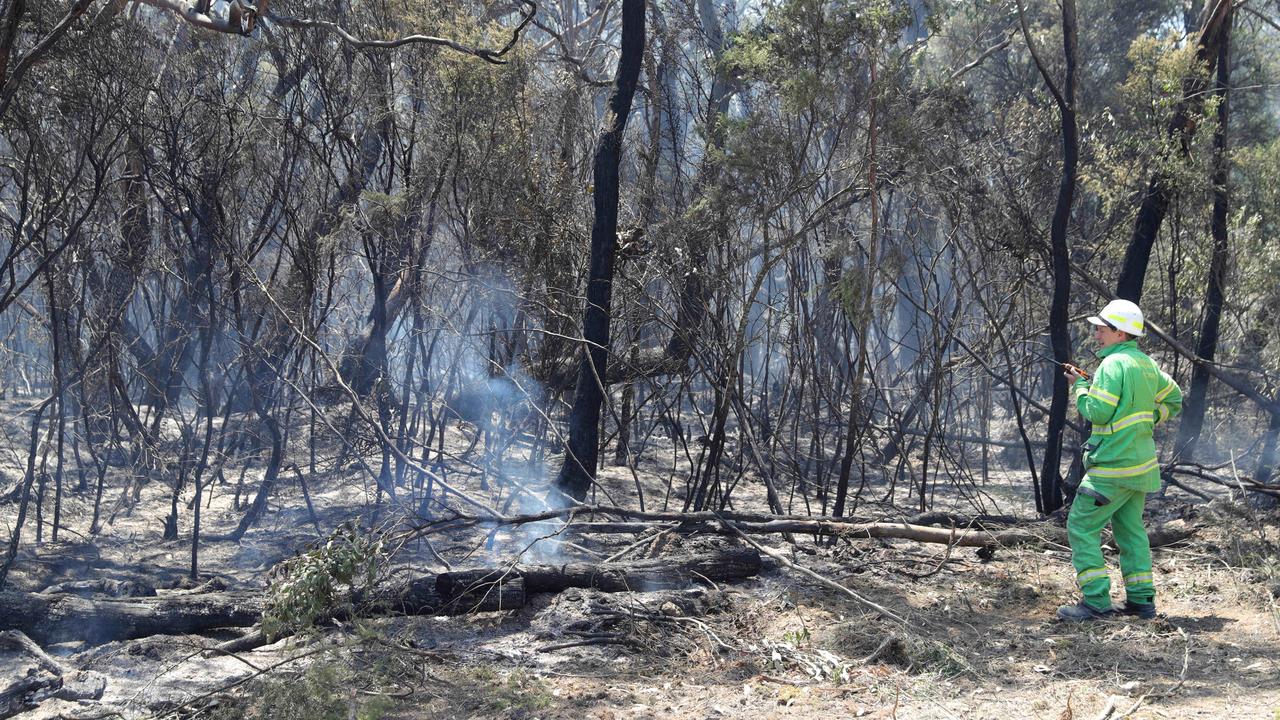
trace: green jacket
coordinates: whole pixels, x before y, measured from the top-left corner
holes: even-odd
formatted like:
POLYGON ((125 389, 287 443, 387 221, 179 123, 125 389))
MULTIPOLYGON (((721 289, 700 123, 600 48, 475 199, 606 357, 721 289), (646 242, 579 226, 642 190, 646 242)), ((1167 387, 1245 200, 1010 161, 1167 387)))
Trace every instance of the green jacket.
POLYGON ((1122 487, 1141 492, 1154 492, 1161 486, 1152 428, 1179 413, 1183 397, 1178 385, 1130 340, 1113 345, 1097 353, 1101 363, 1091 381, 1079 379, 1071 389, 1077 407, 1082 416, 1092 423, 1092 432, 1085 444, 1084 464, 1090 478, 1107 480, 1122 487))

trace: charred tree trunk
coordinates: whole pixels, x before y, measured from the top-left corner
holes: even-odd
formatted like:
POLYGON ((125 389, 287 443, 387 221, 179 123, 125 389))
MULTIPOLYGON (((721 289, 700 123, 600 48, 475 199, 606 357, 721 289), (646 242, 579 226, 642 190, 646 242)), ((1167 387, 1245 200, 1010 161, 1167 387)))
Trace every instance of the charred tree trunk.
MULTIPOLYGON (((1216 79, 1214 92, 1219 101, 1213 143, 1213 206, 1211 219, 1212 253, 1204 300, 1204 311, 1196 354, 1207 362, 1212 362, 1216 354, 1223 306, 1228 256, 1228 230, 1229 194, 1227 185, 1229 171, 1228 142, 1230 63, 1230 32, 1231 16, 1226 19, 1227 28, 1218 51, 1216 79)), ((1184 407, 1176 448, 1177 458, 1188 459, 1194 456, 1202 429, 1207 406, 1210 375, 1204 363, 1195 363, 1191 383, 1184 407)))
MULTIPOLYGON (((1260 455, 1260 459, 1253 476, 1254 481, 1260 484, 1270 484, 1273 478, 1277 464, 1280 464, 1280 412, 1273 412, 1263 441, 1263 445, 1260 455)), ((1277 404, 1280 404, 1280 398, 1277 398, 1277 404)), ((1276 504, 1272 500, 1270 504, 1276 504)))
POLYGON ((33 409, 28 448, 28 456, 25 474, 21 486, 18 513, 11 532, 6 558, 0 569, 0 593, 5 588, 9 572, 16 558, 22 531, 28 509, 32 488, 36 473, 35 462, 38 449, 41 420, 44 411, 55 397, 51 396, 33 409))
MULTIPOLYGON (((1120 298, 1140 302, 1146 272, 1152 248, 1170 203, 1174 182, 1171 171, 1162 166, 1173 158, 1159 158, 1148 187, 1143 194, 1130 243, 1127 249, 1116 291, 1120 298)), ((1207 66, 1208 73, 1213 74, 1221 45, 1230 30, 1231 0, 1210 0, 1205 7, 1196 46, 1196 62, 1207 66)), ((1183 80, 1182 98, 1175 108, 1167 128, 1169 136, 1176 139, 1181 154, 1186 155, 1196 127, 1193 117, 1203 102, 1205 81, 1196 70, 1183 80)))
POLYGON ((833 516, 840 517, 844 514, 854 457, 861 450, 859 441, 862 409, 864 402, 862 395, 863 376, 868 365, 868 338, 871 329, 876 271, 879 260, 879 196, 877 192, 877 94, 877 74, 878 50, 873 52, 869 63, 870 73, 868 134, 868 184, 871 215, 865 279, 863 283, 862 295, 859 299, 858 317, 849 319, 855 326, 860 324, 857 354, 852 363, 851 386, 849 393, 849 407, 845 431, 844 454, 841 460, 833 509, 833 516))
MULTIPOLYGON (((1065 73, 1063 87, 1059 90, 1035 51, 1031 48, 1037 67, 1057 104, 1061 115, 1063 162, 1058 193, 1050 231, 1050 252, 1053 271, 1053 294, 1050 312, 1050 340, 1055 359, 1064 363, 1070 361, 1071 343, 1067 325, 1071 283, 1067 233, 1076 186, 1078 158, 1078 133, 1075 103, 1075 90, 1078 53, 1075 0, 1062 0, 1061 10, 1065 73)), ((1068 390, 1064 375, 1055 371, 1045 451, 1039 479, 1040 487, 1036 495, 1038 512, 1047 514, 1059 509, 1063 503, 1061 464, 1062 441, 1068 405, 1068 390)), ((1032 40, 1023 17, 1024 33, 1030 48, 1032 40)))
MULTIPOLYGON (((269 309, 263 314, 258 334, 261 354, 248 373, 248 381, 236 396, 235 410, 243 411, 253 407, 253 396, 269 397, 274 395, 286 362, 296 343, 295 333, 289 326, 291 322, 301 329, 309 329, 312 324, 305 319, 310 317, 326 259, 333 251, 324 241, 342 224, 345 209, 356 203, 371 181, 384 153, 390 113, 385 113, 382 119, 363 128, 353 143, 353 161, 342 180, 333 191, 312 223, 299 234, 292 252, 293 263, 277 299, 288 316, 276 319, 277 312, 269 309)), ((380 56, 370 56, 373 62, 383 62, 380 56)))
POLYGON ((594 216, 591 238, 591 253, 583 325, 583 353, 577 377, 574 402, 569 417, 569 433, 564 461, 555 482, 558 490, 579 501, 585 499, 598 469, 599 423, 608 368, 612 285, 616 252, 619 196, 619 169, 622 152, 622 139, 637 83, 645 47, 645 0, 623 0, 621 54, 593 165, 594 188, 593 192, 594 216))

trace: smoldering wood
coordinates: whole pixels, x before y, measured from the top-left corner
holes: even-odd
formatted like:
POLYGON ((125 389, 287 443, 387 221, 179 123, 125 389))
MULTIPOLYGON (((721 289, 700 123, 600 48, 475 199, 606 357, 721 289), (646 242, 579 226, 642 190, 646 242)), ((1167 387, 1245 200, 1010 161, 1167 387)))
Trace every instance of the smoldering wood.
MULTIPOLYGON (((139 599, 130 601, 85 598, 69 594, 0 592, 0 627, 22 631, 41 644, 78 641, 94 644, 161 634, 195 634, 223 627, 246 627, 258 624, 266 607, 264 592, 240 591, 139 599)), ((524 587, 518 579, 443 598, 436 591, 434 575, 391 587, 379 589, 353 601, 361 614, 447 615, 523 607, 524 587)))
MULTIPOLYGON (((907 539, 922 542, 974 547, 1023 545, 1037 543, 1060 533, 1065 543, 1065 531, 1055 526, 1043 525, 1033 527, 990 531, 962 528, 942 528, 898 522, 843 523, 828 519, 800 520, 791 519, 760 522, 733 522, 730 526, 748 534, 809 534, 856 539, 907 539)), ((599 533, 604 534, 638 533, 653 529, 655 524, 641 521, 617 522, 574 523, 573 530, 585 534, 599 533)), ((734 531, 714 522, 697 521, 668 528, 683 534, 704 534, 735 535, 734 531)))
POLYGON ((8 630, 0 633, 0 647, 16 650, 34 661, 35 666, 20 678, 0 683, 0 718, 7 718, 25 711, 37 705, 43 700, 54 696, 68 700, 96 700, 101 698, 105 690, 106 678, 98 672, 77 670, 67 667, 50 656, 21 631, 8 630))
MULTIPOLYGON (((748 548, 734 548, 673 559, 662 558, 607 565, 579 563, 562 565, 475 569, 427 576, 373 590, 350 599, 356 615, 453 615, 523 608, 528 592, 555 593, 570 587, 597 588, 609 593, 645 589, 692 587, 699 582, 732 580, 757 574, 761 566, 759 554, 748 548)), ((68 594, 0 592, 0 630, 19 630, 39 644, 80 641, 92 644, 164 634, 196 634, 219 628, 248 627, 259 624, 267 603, 263 592, 242 591, 144 598, 130 601, 86 598, 68 594)), ((262 644, 261 636, 247 645, 262 644)))
MULTIPOLYGON (((392 588, 384 588, 351 600, 356 613, 350 612, 350 608, 331 613, 325 620, 347 619, 353 616, 400 615, 457 615, 518 609, 525 606, 526 592, 523 580, 518 577, 506 577, 499 581, 480 583, 445 598, 437 589, 437 576, 425 576, 392 588)), ((245 635, 217 644, 204 654, 208 656, 246 652, 280 639, 266 636, 259 622, 245 635)))
POLYGON ((197 633, 220 627, 248 626, 258 621, 264 608, 262 593, 216 593, 133 600, 128 601, 85 598, 70 594, 47 594, 0 591, 0 628, 20 630, 40 644, 81 641, 93 644, 152 635, 197 633))
POLYGON ((40 667, 55 675, 61 676, 67 673, 67 668, 50 656, 24 633, 17 630, 0 631, 0 646, 18 650, 32 657, 40 667))
POLYGON ((450 598, 511 577, 521 577, 528 593, 555 593, 572 587, 597 589, 609 592, 690 588, 708 581, 719 582, 755 576, 761 568, 761 559, 758 552, 750 548, 730 548, 716 553, 676 557, 665 557, 612 564, 584 563, 569 563, 561 565, 535 565, 506 568, 486 568, 446 572, 437 576, 436 587, 443 597, 450 598))

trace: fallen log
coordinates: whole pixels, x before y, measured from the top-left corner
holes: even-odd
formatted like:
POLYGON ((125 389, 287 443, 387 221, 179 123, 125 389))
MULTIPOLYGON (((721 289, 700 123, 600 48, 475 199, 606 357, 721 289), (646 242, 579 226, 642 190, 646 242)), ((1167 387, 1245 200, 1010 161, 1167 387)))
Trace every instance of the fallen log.
POLYGON ((196 633, 219 627, 248 626, 258 621, 265 606, 262 593, 216 593, 130 600, 89 599, 70 594, 50 594, 3 591, 0 595, 0 630, 18 629, 41 645, 64 642, 81 641, 96 645, 111 641, 160 634, 177 634, 196 633))
MULTIPOLYGON (((447 597, 441 596, 436 587, 436 576, 428 576, 410 581, 393 589, 380 589, 371 594, 355 598, 352 604, 354 614, 349 608, 329 614, 326 619, 346 619, 352 616, 402 615, 453 615, 518 609, 524 606, 526 598, 523 580, 517 577, 507 578, 502 582, 478 584, 447 597)), ((259 623, 255 623, 253 629, 240 637, 220 643, 204 653, 206 657, 218 654, 231 654, 252 650, 279 639, 267 637, 259 623)))
POLYGON ((17 650, 33 658, 39 667, 55 675, 60 676, 67 674, 67 668, 49 655, 26 635, 20 631, 12 630, 0 632, 0 648, 7 648, 17 650))
POLYGON ((711 555, 698 555, 673 558, 668 557, 605 565, 588 563, 518 566, 499 569, 487 568, 453 571, 440 574, 436 579, 436 588, 443 597, 450 598, 459 593, 473 592, 512 576, 521 578, 528 593, 556 593, 571 587, 593 588, 608 592, 645 591, 688 588, 700 584, 744 578, 756 575, 761 567, 760 554, 752 548, 730 548, 711 555))
MULTIPOLYGON (((760 569, 760 557, 753 549, 734 548, 675 560, 657 559, 607 565, 568 564, 560 566, 534 566, 501 570, 490 568, 445 574, 447 579, 432 575, 362 594, 350 599, 356 615, 451 615, 522 608, 528 592, 556 592, 571 587, 594 587, 610 592, 691 586, 699 576, 713 582, 755 575, 760 569)), ((258 624, 267 605, 262 592, 225 592, 127 600, 90 599, 67 594, 47 594, 0 591, 0 630, 20 630, 39 644, 80 641, 94 644, 161 634, 196 634, 217 628, 248 627, 258 624)))
POLYGON ((24 712, 38 705, 41 701, 50 697, 57 697, 67 700, 96 700, 102 698, 106 685, 106 677, 94 671, 82 671, 69 668, 51 657, 33 641, 20 631, 8 630, 0 633, 0 649, 11 649, 30 657, 36 665, 24 675, 14 680, 0 681, 0 718, 7 718, 24 712))
MULTIPOLYGON (((112 641, 162 634, 195 634, 222 627, 246 627, 258 624, 266 607, 265 595, 260 592, 228 592, 119 600, 91 599, 68 594, 0 592, 0 629, 18 629, 40 644, 81 641, 94 645, 112 641)), ((383 588, 355 600, 358 614, 446 615, 516 608, 524 606, 523 582, 516 581, 443 598, 436 592, 434 575, 388 588, 383 588)))

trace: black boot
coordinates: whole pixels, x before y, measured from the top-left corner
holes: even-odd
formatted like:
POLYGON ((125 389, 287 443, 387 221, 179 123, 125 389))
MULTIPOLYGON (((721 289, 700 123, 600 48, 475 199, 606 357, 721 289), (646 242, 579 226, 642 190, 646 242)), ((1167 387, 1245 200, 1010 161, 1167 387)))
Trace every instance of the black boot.
POLYGON ((1111 618, 1114 614, 1114 610, 1110 609, 1100 610, 1090 606, 1082 600, 1074 605, 1061 606, 1057 610, 1057 619, 1074 622, 1081 622, 1111 618))
POLYGON ((1155 618, 1157 613, 1155 604, 1153 600, 1146 603, 1140 603, 1126 600, 1123 606, 1114 608, 1114 612, 1124 615, 1137 617, 1143 620, 1150 620, 1155 618))

